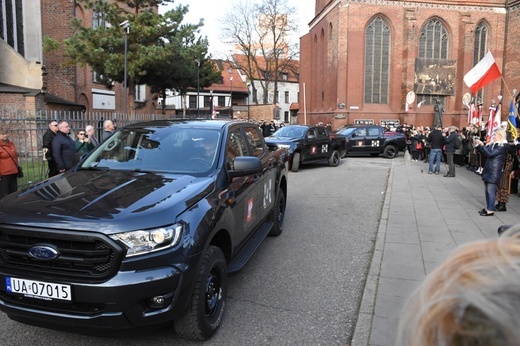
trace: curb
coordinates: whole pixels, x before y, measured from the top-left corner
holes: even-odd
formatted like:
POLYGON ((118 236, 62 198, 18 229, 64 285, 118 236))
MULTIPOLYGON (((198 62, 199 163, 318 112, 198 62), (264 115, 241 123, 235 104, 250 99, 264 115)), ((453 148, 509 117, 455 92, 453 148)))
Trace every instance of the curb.
POLYGON ((388 224, 390 200, 392 191, 393 171, 393 164, 391 165, 390 172, 382 210, 381 217, 369 270, 365 284, 365 287, 351 344, 351 346, 365 346, 369 345, 375 306, 377 292, 384 249, 387 225, 388 224))

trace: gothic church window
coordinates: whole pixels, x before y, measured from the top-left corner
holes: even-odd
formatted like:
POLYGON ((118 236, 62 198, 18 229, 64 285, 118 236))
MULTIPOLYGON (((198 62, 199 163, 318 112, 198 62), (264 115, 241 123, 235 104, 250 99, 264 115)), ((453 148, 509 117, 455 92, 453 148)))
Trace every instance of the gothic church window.
POLYGON ((388 104, 390 49, 391 35, 390 28, 386 20, 379 15, 371 21, 366 30, 365 35, 365 70, 364 97, 365 103, 382 104, 388 104))
MULTIPOLYGON (((447 29, 441 20, 437 18, 431 18, 423 27, 419 36, 418 58, 427 59, 446 60, 448 59, 449 37, 447 29)), ((444 103, 444 96, 442 95, 423 94, 417 93, 417 103, 422 102, 427 105, 431 105, 436 104, 436 99, 440 100, 443 105, 444 103)))

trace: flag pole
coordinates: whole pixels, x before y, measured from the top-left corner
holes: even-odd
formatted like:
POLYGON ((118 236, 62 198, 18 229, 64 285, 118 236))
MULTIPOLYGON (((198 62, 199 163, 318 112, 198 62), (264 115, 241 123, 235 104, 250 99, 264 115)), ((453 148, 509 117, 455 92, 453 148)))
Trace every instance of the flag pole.
POLYGON ((511 92, 507 85, 507 84, 504 78, 503 74, 502 74, 501 78, 503 82, 508 94, 509 94, 512 99, 514 96, 511 92))

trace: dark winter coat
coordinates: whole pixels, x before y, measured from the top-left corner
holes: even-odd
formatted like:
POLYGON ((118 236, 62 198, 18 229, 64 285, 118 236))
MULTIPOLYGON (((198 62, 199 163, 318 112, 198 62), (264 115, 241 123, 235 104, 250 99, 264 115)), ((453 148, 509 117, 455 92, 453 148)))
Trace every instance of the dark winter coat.
POLYGON ((445 142, 445 151, 448 152, 455 152, 455 142, 458 137, 457 133, 456 132, 452 132, 446 137, 445 142))
POLYGON ((53 156, 57 166, 58 170, 67 170, 73 167, 73 158, 76 151, 75 144, 73 140, 66 134, 58 130, 56 137, 52 141, 52 148, 53 156))
POLYGON ((430 132, 427 139, 430 144, 430 148, 433 149, 442 149, 444 144, 444 138, 441 131, 436 129, 435 129, 431 132, 430 132))
POLYGON ((48 128, 43 137, 43 143, 42 147, 47 149, 47 151, 45 155, 47 161, 48 160, 49 161, 53 159, 52 152, 52 141, 56 135, 56 133, 49 129, 48 128))
POLYGON ((501 145, 495 144, 490 145, 478 146, 477 150, 483 154, 486 158, 485 164, 483 169, 482 178, 483 181, 488 183, 497 184, 499 183, 501 178, 506 154, 507 153, 508 145, 506 144, 501 145))

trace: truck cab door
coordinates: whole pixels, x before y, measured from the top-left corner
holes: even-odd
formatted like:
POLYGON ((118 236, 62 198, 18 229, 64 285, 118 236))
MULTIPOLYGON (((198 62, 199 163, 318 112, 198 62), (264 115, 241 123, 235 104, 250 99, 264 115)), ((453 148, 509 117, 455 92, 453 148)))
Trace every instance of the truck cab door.
POLYGON ((320 139, 317 128, 311 127, 307 132, 306 136, 304 139, 304 148, 306 160, 316 160, 324 158, 327 155, 323 153, 324 146, 323 148, 323 139, 320 139))
POLYGON ((331 144, 332 141, 324 127, 316 127, 317 138, 316 143, 318 150, 320 153, 320 157, 323 158, 327 159, 330 157, 331 153, 334 149, 332 145, 331 144))
POLYGON ((249 148, 251 156, 257 157, 261 160, 263 168, 262 173, 257 176, 257 183, 253 194, 255 201, 253 208, 253 212, 254 224, 256 225, 267 217, 272 208, 274 201, 276 189, 277 161, 273 158, 266 145, 262 135, 255 126, 245 126, 243 129, 249 148))
POLYGON ((367 130, 367 135, 365 143, 366 141, 367 148, 370 148, 369 152, 380 152, 384 140, 380 128, 376 127, 368 127, 367 130))
POLYGON ((268 158, 270 156, 257 126, 252 125, 249 127, 235 127, 229 133, 226 145, 226 160, 228 167, 232 169, 234 160, 238 156, 257 156, 261 158, 264 167, 263 171, 259 174, 237 177, 232 178, 230 183, 226 192, 227 195, 233 196, 232 212, 230 216, 232 217, 235 230, 243 230, 243 232, 234 232, 235 239, 235 244, 239 244, 258 226, 267 210, 271 209, 272 203, 274 203, 274 195, 273 186, 275 177, 270 176, 274 173, 269 168, 269 163, 268 158), (271 177, 271 190, 269 190, 269 178, 271 177))
POLYGON ((369 139, 367 135, 367 128, 365 127, 360 127, 355 130, 355 131, 353 135, 349 141, 351 142, 351 147, 356 150, 352 150, 359 153, 367 153, 373 150, 370 145, 371 141, 369 139))

